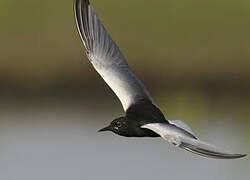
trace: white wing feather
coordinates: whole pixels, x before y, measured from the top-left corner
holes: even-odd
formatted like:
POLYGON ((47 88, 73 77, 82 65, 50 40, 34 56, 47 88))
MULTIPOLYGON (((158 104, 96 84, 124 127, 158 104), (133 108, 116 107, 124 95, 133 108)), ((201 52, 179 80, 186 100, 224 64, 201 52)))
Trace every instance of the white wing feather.
POLYGON ((192 131, 191 127, 187 125, 187 124, 180 120, 169 120, 168 119, 169 123, 176 125, 176 126, 181 128, 185 130, 195 136, 196 136, 194 132, 192 131))
POLYGON ((229 153, 214 146, 205 142, 201 141, 195 137, 194 137, 188 132, 184 130, 184 129, 172 124, 162 123, 150 123, 152 124, 147 124, 142 126, 142 128, 150 129, 158 134, 163 138, 169 142, 177 146, 194 153, 203 156, 212 158, 229 159, 240 158, 246 156, 245 154, 235 154, 229 153))
POLYGON ((151 97, 140 80, 136 77, 130 69, 123 55, 118 47, 112 39, 101 23, 98 17, 91 6, 88 0, 75 0, 75 15, 79 33, 84 44, 86 49, 87 55, 90 61, 93 65, 96 70, 115 93, 120 100, 125 111, 133 104, 141 100, 146 99, 154 103, 151 97))

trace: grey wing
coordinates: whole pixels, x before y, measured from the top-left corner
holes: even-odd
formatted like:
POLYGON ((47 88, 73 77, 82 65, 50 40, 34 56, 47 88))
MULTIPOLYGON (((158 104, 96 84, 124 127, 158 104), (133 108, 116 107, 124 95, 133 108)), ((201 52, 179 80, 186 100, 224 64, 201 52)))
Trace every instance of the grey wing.
POLYGON ((176 126, 175 124, 171 124, 170 120, 170 124, 162 123, 154 123, 143 125, 142 128, 150 129, 158 134, 164 139, 173 144, 186 150, 199 155, 212 158, 225 159, 231 159, 240 158, 246 156, 245 154, 235 154, 229 153, 214 146, 200 140, 191 132, 186 131, 183 127, 184 127, 182 123, 181 122, 182 126, 180 127, 176 126))
POLYGON ((98 17, 91 6, 88 0, 75 0, 75 16, 79 33, 86 49, 86 53, 90 61, 96 70, 110 87, 118 97, 122 104, 124 110, 126 111, 130 106, 138 101, 145 99, 149 100, 153 103, 152 99, 142 83, 133 73, 130 69, 123 55, 118 47, 112 39, 101 23, 98 17))

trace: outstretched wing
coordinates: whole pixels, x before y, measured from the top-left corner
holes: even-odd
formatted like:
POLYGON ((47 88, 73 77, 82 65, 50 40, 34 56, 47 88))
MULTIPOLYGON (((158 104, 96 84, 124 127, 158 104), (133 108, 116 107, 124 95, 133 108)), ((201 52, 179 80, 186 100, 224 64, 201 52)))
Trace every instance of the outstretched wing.
POLYGON ((144 128, 149 129, 155 132, 161 136, 163 138, 169 142, 188 151, 192 152, 199 155, 212 158, 225 159, 231 159, 240 158, 246 156, 245 154, 234 154, 226 152, 214 146, 204 142, 200 140, 191 133, 187 131, 182 128, 175 125, 176 124, 158 123, 150 123, 152 124, 147 124, 141 127, 144 128))
POLYGON ((90 61, 96 70, 101 76, 104 80, 111 88, 119 98, 125 111, 133 104, 140 100, 147 99, 153 103, 152 99, 142 83, 133 73, 130 69, 123 55, 104 27, 101 23, 98 17, 95 13, 88 0, 75 0, 75 16, 79 33, 86 49, 86 53, 90 61))

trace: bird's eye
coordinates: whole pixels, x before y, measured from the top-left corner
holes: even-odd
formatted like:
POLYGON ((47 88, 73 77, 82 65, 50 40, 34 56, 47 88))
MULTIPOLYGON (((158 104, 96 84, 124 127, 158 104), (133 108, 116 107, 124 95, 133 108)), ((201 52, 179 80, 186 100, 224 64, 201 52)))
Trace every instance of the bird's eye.
POLYGON ((119 129, 122 125, 122 123, 121 122, 117 122, 116 125, 119 129))

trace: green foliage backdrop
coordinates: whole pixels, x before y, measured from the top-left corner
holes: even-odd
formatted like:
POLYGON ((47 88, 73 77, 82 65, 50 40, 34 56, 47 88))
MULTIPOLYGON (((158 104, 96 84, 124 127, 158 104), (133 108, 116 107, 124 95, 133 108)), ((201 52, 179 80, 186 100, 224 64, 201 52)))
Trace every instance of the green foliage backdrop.
MULTIPOLYGON (((157 84, 154 80, 159 78, 173 84, 177 79, 179 84, 196 82, 205 84, 212 81, 218 84, 232 83, 239 87, 246 87, 250 79, 250 1, 246 0, 235 1, 231 0, 188 0, 155 0, 129 0, 125 1, 109 0, 102 1, 92 0, 93 5, 104 24, 124 53, 129 63, 137 74, 146 82, 156 84, 157 89, 165 84, 157 84)), ((75 82, 76 83, 88 82, 94 74, 85 58, 83 49, 75 26, 72 0, 24 0, 20 1, 14 0, 1 0, 0 5, 0 83, 5 87, 53 88, 55 84, 75 82)))

